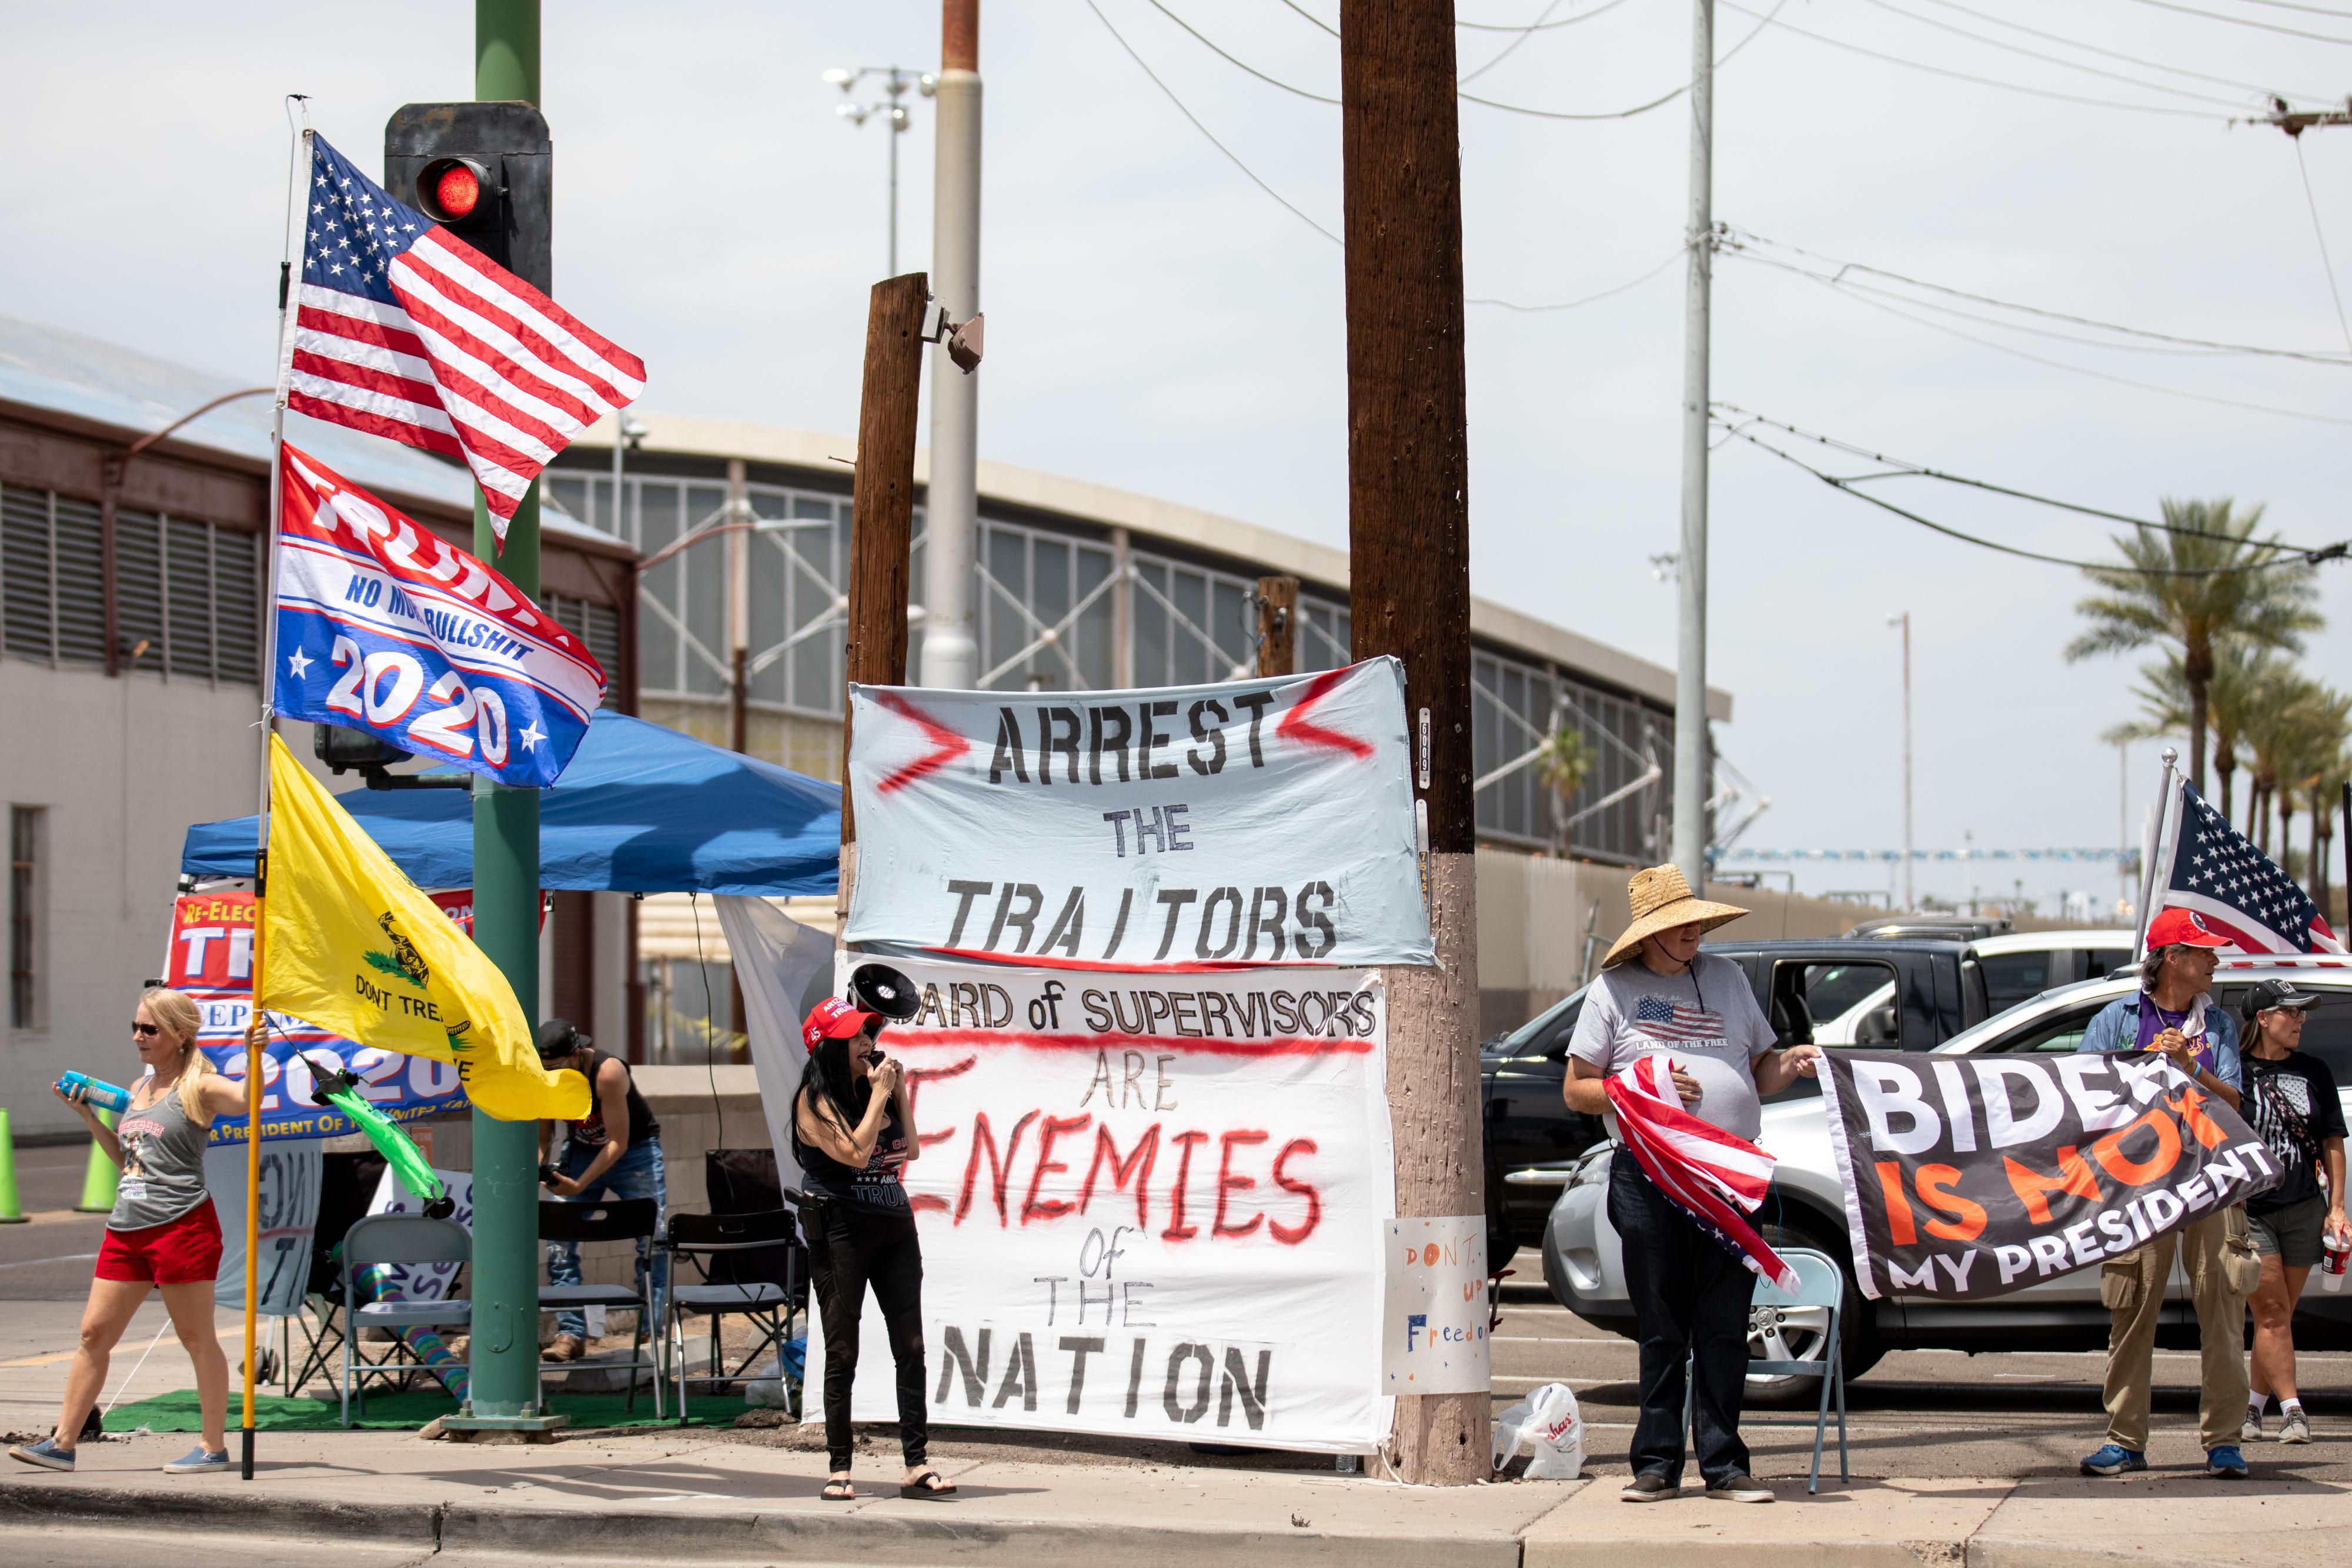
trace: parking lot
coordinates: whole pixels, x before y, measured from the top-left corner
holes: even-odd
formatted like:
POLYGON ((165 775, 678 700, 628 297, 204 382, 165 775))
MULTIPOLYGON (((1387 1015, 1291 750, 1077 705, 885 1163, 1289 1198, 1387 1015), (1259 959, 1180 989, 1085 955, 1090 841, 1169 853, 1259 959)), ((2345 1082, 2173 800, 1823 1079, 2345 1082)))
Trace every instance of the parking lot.
MULTIPOLYGON (((2100 1391, 2105 1358, 2099 1354, 1980 1354, 1893 1352, 1848 1388, 1850 1464, 1856 1478, 1981 1477, 2073 1473, 2077 1460, 2105 1441, 2100 1391)), ((1545 1382, 1564 1381, 1575 1391, 1586 1425, 1589 1470, 1599 1477, 1622 1473, 1638 1406, 1633 1343, 1586 1323, 1552 1301, 1541 1282, 1541 1257, 1523 1249, 1503 1290, 1504 1314, 1494 1343, 1494 1396, 1497 1411, 1545 1382)), ((2283 1471, 2313 1480, 2352 1482, 2352 1354, 2335 1353, 2300 1357, 2300 1380, 2316 1438, 2310 1446, 2288 1448, 2268 1441, 2246 1448, 2256 1472, 2283 1471)), ((2158 1351, 2151 1466, 2159 1469, 2198 1466, 2195 1353, 2158 1351)), ((1811 1459, 1811 1411, 1801 1428, 1756 1426, 1754 1417, 1791 1417, 1797 1411, 1752 1411, 1744 1429, 1760 1477, 1802 1475, 1811 1459)), ((1824 1471, 1834 1474, 1834 1424, 1824 1471)))

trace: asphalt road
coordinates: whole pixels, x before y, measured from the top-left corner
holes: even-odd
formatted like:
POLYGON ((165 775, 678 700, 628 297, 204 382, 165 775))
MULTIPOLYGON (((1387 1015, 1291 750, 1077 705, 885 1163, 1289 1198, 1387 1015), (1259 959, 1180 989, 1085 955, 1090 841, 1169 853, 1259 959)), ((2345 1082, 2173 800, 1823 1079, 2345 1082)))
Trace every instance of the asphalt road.
POLYGON ((103 1226, 103 1216, 81 1216, 70 1211, 81 1194, 89 1145, 86 1140, 70 1145, 20 1147, 14 1152, 20 1205, 29 1218, 27 1224, 0 1225, 0 1301, 85 1299, 103 1226))

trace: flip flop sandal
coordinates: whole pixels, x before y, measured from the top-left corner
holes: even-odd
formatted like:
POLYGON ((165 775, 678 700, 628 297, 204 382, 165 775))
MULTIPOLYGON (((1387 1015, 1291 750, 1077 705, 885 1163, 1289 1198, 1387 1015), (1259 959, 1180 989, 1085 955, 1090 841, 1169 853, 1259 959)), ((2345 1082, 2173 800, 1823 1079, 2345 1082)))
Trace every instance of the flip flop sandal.
POLYGON ((945 1481, 935 1469, 926 1469, 913 1482, 900 1485, 899 1492, 902 1499, 918 1499, 933 1500, 954 1495, 957 1490, 955 1486, 945 1481))
POLYGON ((828 1479, 821 1494, 824 1500, 845 1502, 857 1500, 857 1495, 851 1481, 845 1479, 828 1479))

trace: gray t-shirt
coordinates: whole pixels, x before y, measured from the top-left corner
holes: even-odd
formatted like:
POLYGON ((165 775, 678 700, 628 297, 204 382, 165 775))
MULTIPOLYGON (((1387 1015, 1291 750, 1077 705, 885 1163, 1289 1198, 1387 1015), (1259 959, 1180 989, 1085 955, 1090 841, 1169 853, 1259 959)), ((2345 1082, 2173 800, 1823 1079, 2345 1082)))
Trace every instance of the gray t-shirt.
POLYGON ((1775 1045, 1777 1037, 1755 998, 1744 971, 1730 959, 1702 952, 1687 973, 1662 977, 1636 957, 1604 971, 1587 994, 1572 1039, 1571 1055, 1612 1075, 1646 1053, 1665 1051, 1701 1084, 1702 1098, 1685 1109, 1727 1133, 1753 1141, 1760 1132, 1760 1103, 1752 1070, 1752 1060, 1775 1045))

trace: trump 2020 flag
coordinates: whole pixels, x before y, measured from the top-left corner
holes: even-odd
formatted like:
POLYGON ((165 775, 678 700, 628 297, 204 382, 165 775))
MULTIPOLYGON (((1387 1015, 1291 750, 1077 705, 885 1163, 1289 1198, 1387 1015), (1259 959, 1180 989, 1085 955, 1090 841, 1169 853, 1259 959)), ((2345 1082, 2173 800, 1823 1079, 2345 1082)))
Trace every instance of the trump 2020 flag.
POLYGON ((480 486, 499 540, 532 479, 585 427, 635 401, 644 389, 644 362, 584 326, 535 287, 387 193, 314 134, 300 288, 282 350, 281 386, 288 409, 465 461, 480 486))
POLYGON ((2184 779, 2179 783, 2179 803, 2155 860, 2164 877, 2152 902, 2155 908, 2179 907, 2194 912, 2213 931, 2229 938, 2238 951, 2248 954, 2342 954, 2346 949, 2306 893, 2184 779))
POLYGON ((273 734, 269 738, 270 810, 262 907, 261 975, 255 987, 255 1005, 288 1013, 366 1046, 455 1064, 471 1102, 493 1118, 509 1121, 584 1117, 592 1102, 585 1077, 570 1070, 549 1072, 538 1060, 531 1027, 506 976, 392 862, 273 734))
POLYGON ((412 753, 445 759, 507 785, 543 788, 557 779, 580 744, 606 685, 605 674, 582 643, 495 570, 348 482, 299 448, 281 443, 273 708, 287 716, 363 730, 412 753))

